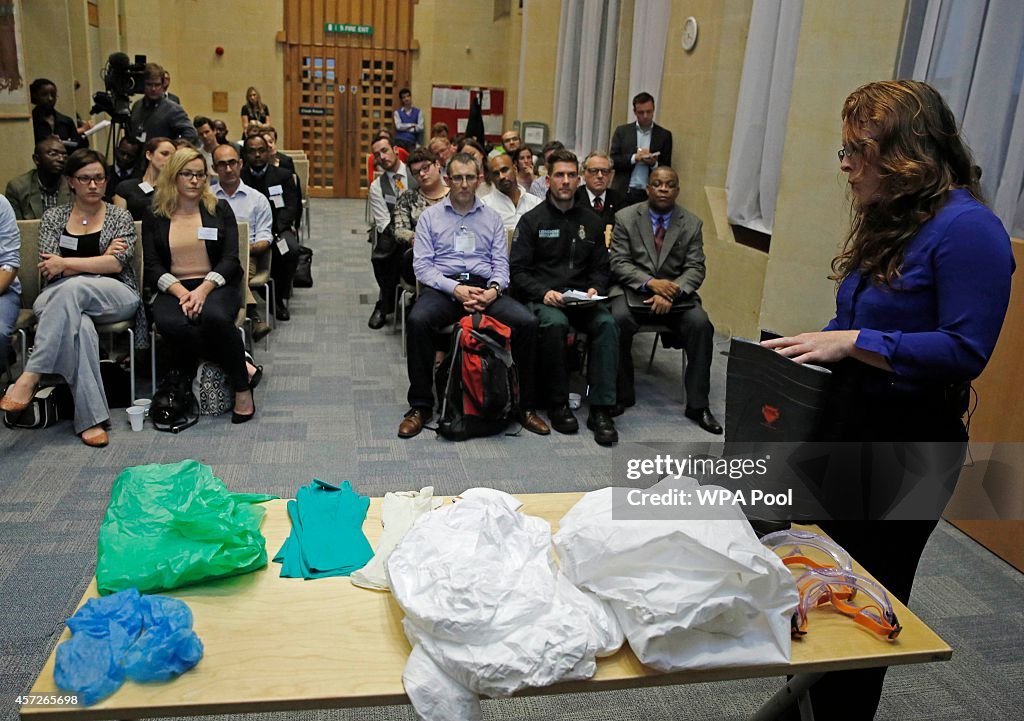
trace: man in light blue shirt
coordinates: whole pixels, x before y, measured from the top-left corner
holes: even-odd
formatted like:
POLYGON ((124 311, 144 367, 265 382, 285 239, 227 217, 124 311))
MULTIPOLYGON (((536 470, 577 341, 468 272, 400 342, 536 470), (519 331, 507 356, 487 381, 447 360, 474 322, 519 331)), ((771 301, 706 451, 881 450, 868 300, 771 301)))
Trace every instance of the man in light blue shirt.
MULTIPOLYGON (((262 193, 245 184, 240 177, 242 164, 236 149, 230 144, 217 145, 213 152, 213 168, 220 182, 212 188, 216 198, 228 201, 238 221, 249 222, 249 277, 255 276, 258 266, 257 258, 270 251, 273 240, 272 211, 269 201, 262 193)), ((253 321, 253 339, 259 341, 272 331, 271 326, 259 315, 258 304, 247 284, 244 290, 247 316, 253 321)))
POLYGON ((4 372, 13 360, 14 354, 10 341, 17 319, 21 303, 20 292, 21 288, 17 273, 20 266, 20 235, 12 206, 5 196, 0 195, 0 372, 4 372))
POLYGON ((534 411, 534 353, 538 322, 534 315, 518 302, 504 294, 509 282, 509 264, 505 229, 499 216, 475 197, 482 170, 477 158, 467 153, 457 153, 449 161, 447 169, 452 191, 444 200, 426 209, 417 221, 413 265, 415 274, 423 289, 408 318, 407 365, 410 382, 408 397, 410 408, 399 427, 398 437, 409 438, 419 434, 425 422, 431 420, 433 403, 434 334, 470 313, 485 313, 510 327, 513 357, 519 370, 522 423, 527 430, 544 435, 550 433, 548 426, 534 411))

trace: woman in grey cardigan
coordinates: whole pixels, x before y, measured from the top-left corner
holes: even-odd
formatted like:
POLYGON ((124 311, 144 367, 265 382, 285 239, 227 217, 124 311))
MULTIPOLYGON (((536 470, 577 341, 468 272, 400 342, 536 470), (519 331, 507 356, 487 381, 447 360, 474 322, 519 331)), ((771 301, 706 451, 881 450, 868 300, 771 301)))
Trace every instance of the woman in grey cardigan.
POLYGON ((74 197, 73 202, 44 212, 39 228, 39 268, 45 286, 32 307, 38 319, 33 353, 26 363, 25 370, 0 401, 0 410, 14 412, 22 410, 30 403, 42 374, 60 374, 71 388, 75 403, 74 429, 87 446, 106 446, 109 415, 100 373, 97 325, 135 318, 137 346, 146 344, 146 322, 131 261, 137 243, 130 213, 103 201, 107 169, 100 154, 85 148, 71 154, 63 169, 74 197))

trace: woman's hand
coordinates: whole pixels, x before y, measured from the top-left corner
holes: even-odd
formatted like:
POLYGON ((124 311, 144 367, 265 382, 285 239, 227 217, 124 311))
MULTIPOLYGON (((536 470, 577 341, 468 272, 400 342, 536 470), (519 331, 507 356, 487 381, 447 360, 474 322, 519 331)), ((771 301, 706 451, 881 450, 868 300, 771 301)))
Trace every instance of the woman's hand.
POLYGON ((104 253, 106 255, 115 255, 119 253, 125 253, 128 248, 127 242, 122 238, 115 238, 110 243, 104 253))
POLYGON ((43 260, 37 265, 43 278, 48 281, 61 276, 67 270, 67 264, 65 259, 61 256, 57 254, 41 253, 40 256, 43 260))
POLYGON ((205 283, 195 289, 187 292, 179 297, 179 305, 183 313, 190 319, 197 319, 201 313, 210 290, 205 283))
POLYGON ((837 362, 854 354, 856 341, 860 330, 848 330, 846 331, 829 331, 806 333, 791 337, 785 337, 763 341, 761 345, 774 349, 781 354, 799 363, 830 363, 837 362))

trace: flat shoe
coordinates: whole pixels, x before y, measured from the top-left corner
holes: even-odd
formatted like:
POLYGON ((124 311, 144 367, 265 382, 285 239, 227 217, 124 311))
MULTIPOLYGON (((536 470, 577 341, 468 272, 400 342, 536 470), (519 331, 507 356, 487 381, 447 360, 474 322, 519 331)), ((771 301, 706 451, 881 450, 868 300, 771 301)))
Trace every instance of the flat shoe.
POLYGON ((92 447, 106 447, 109 443, 109 437, 106 431, 101 429, 96 433, 91 434, 87 437, 85 434, 87 431, 80 435, 82 442, 86 445, 92 447))

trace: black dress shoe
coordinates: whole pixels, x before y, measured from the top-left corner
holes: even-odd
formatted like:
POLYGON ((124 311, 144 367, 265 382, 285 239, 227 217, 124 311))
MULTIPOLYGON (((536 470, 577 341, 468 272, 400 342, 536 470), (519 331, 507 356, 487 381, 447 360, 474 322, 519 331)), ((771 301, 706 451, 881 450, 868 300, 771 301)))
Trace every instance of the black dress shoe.
POLYGON ((278 301, 275 305, 275 318, 280 321, 286 321, 290 320, 290 313, 286 305, 282 301, 278 301))
POLYGON ((609 407, 608 412, 611 417, 617 417, 621 415, 625 412, 625 405, 617 403, 609 407))
POLYGON ((711 412, 709 408, 697 409, 686 408, 685 415, 688 419, 695 420, 702 429, 710 433, 718 435, 723 433, 723 428, 711 412))
POLYGON ((578 432, 579 428, 578 420, 567 405, 561 405, 550 409, 548 414, 551 427, 558 432, 564 434, 573 434, 578 432))
POLYGON ((379 306, 375 307, 367 323, 368 327, 375 330, 382 328, 386 322, 386 315, 381 310, 379 306))
POLYGON ((616 430, 611 416, 607 408, 603 407, 592 407, 587 420, 587 427, 594 432, 595 441, 600 445, 606 446, 612 445, 618 441, 618 434, 616 430))

